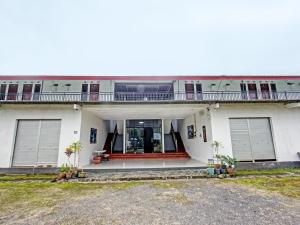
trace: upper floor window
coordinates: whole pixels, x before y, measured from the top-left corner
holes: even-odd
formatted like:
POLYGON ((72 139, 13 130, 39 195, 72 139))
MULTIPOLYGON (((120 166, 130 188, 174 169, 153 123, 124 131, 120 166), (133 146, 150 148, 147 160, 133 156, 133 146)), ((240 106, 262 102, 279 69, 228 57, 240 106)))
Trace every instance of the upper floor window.
POLYGON ((277 99, 278 98, 276 84, 274 83, 272 83, 270 84, 271 90, 272 99, 277 99))
POLYGON ((18 84, 9 84, 8 89, 7 100, 16 100, 17 98, 18 88, 18 84))
POLYGON ((114 94, 114 99, 117 100, 167 100, 171 99, 170 100, 174 98, 174 92, 173 83, 115 83, 114 94))
POLYGON ((241 95, 242 99, 247 99, 247 91, 246 84, 245 83, 241 83, 240 86, 241 91, 241 95))
POLYGON ((185 87, 186 99, 189 100, 194 99, 194 84, 192 83, 187 83, 186 85, 185 83, 185 87))
POLYGON ((23 84, 23 91, 22 100, 31 100, 32 94, 32 92, 33 84, 23 84))
POLYGON ((0 100, 5 100, 6 90, 6 86, 8 85, 4 84, 1 84, 0 89, 0 100))
POLYGON ((99 95, 100 85, 98 84, 90 84, 90 100, 93 101, 97 101, 99 99, 99 95))
POLYGON ((258 98, 257 93, 257 88, 255 83, 250 83, 248 84, 248 88, 249 98, 252 99, 256 99, 258 98))
POLYGON ((262 99, 270 99, 269 84, 267 83, 262 83, 260 84, 262 99))

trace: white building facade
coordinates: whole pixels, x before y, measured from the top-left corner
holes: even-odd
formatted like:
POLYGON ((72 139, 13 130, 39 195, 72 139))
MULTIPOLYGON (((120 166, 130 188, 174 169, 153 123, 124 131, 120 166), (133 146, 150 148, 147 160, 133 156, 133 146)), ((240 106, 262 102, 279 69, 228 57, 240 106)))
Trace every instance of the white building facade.
POLYGON ((64 149, 74 142, 81 141, 83 148, 77 160, 80 166, 91 165, 94 151, 105 149, 112 159, 123 158, 189 157, 206 164, 213 156, 212 142, 217 141, 223 144, 218 153, 236 157, 239 161, 246 162, 274 161, 281 162, 299 161, 300 143, 300 76, 177 76, 141 77, 68 76, 0 76, 0 168, 16 167, 59 166, 68 162, 64 149))

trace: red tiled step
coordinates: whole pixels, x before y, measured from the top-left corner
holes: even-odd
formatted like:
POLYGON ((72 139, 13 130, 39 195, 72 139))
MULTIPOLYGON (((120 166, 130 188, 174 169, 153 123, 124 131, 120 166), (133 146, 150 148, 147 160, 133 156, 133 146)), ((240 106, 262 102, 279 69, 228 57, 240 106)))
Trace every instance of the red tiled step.
POLYGON ((171 158, 169 159, 176 158, 190 158, 190 156, 185 152, 178 152, 174 153, 153 153, 135 154, 131 153, 123 154, 110 154, 110 159, 157 159, 161 158, 166 159, 171 158))

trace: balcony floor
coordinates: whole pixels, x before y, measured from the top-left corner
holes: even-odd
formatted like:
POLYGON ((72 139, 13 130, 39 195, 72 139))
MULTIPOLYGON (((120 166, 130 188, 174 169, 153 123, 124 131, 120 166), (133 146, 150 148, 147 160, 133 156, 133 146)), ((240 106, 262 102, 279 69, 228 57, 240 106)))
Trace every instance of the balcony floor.
POLYGON ((83 169, 89 169, 93 170, 96 169, 103 170, 107 170, 138 169, 169 169, 192 168, 201 168, 206 167, 206 164, 202 162, 198 161, 194 159, 113 159, 107 162, 102 162, 99 164, 91 164, 83 167, 83 169))

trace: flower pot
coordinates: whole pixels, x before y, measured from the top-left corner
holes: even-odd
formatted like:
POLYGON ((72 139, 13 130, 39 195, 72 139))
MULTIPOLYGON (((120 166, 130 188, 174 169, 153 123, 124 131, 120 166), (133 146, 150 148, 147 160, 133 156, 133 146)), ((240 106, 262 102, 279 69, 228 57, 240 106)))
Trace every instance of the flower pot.
POLYGON ((215 172, 215 169, 213 168, 207 168, 207 172, 209 176, 214 176, 215 172))
POLYGON ((227 172, 230 176, 234 176, 235 172, 235 169, 232 167, 227 167, 227 172))
POLYGON ((216 169, 220 169, 221 168, 221 164, 214 164, 214 168, 216 169))
POLYGON ((226 169, 222 168, 220 170, 221 174, 226 174, 226 169))
POLYGON ((100 164, 101 163, 101 159, 93 159, 90 161, 94 164, 100 164))
POLYGON ((215 173, 216 175, 220 175, 221 173, 221 169, 215 169, 215 173))
POLYGON ((87 173, 85 172, 79 172, 78 175, 79 178, 86 178, 87 177, 87 173))
POLYGON ((64 172, 60 172, 58 175, 58 180, 63 179, 67 178, 66 177, 66 173, 64 172))
POLYGON ((67 172, 66 175, 66 179, 71 179, 73 174, 72 172, 67 172))

